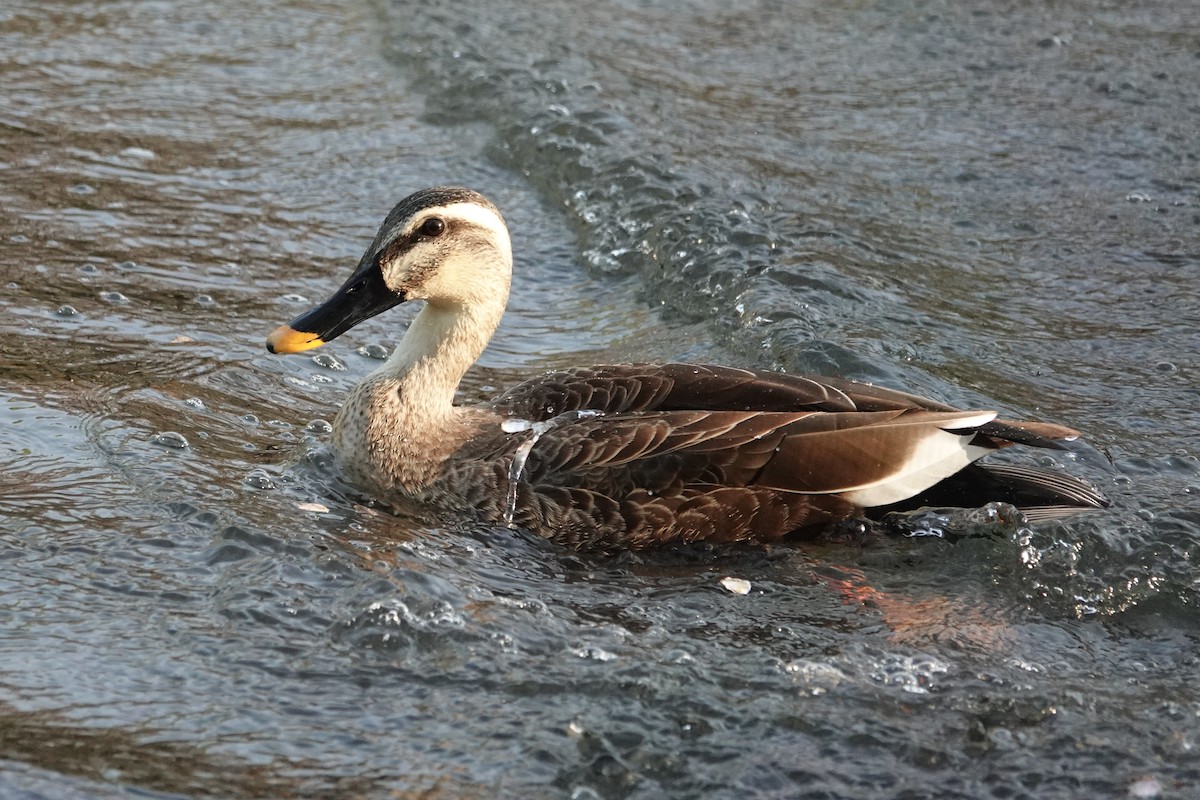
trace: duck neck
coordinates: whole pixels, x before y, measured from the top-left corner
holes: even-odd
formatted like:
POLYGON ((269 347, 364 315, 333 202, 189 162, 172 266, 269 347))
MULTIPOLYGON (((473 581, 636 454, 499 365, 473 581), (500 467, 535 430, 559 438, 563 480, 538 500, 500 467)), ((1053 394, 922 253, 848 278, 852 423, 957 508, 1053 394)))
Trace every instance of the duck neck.
POLYGON ((400 403, 418 418, 431 423, 445 417, 451 411, 456 390, 463 376, 484 351, 503 314, 504 304, 443 306, 427 303, 411 324, 404 337, 388 360, 375 374, 374 378, 399 382, 400 403))

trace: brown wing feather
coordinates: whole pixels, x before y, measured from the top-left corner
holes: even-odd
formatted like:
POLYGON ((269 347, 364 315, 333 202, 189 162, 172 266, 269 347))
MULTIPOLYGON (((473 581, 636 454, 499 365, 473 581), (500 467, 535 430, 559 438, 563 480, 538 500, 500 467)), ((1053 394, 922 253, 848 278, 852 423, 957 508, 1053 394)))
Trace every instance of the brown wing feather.
MULTIPOLYGON (((499 417, 525 419, 534 425, 521 433, 476 438, 471 456, 496 465, 513 463, 522 454, 511 521, 571 546, 635 548, 666 541, 774 539, 801 528, 848 516, 870 500, 921 492, 930 482, 961 468, 981 452, 1017 443, 1048 447, 1077 433, 1057 424, 996 421, 989 412, 960 411, 913 395, 850 381, 703 365, 607 365, 551 373, 508 390, 491 405, 499 417), (598 411, 600 415, 576 417, 569 411, 598 411)), ((481 492, 477 507, 495 515, 494 499, 512 480, 504 471, 480 470, 478 480, 493 489, 481 492)), ((1060 492, 1050 499, 1073 502, 1068 493, 1060 492)))
POLYGON ((673 363, 661 365, 609 365, 552 372, 515 386, 497 398, 492 406, 502 413, 535 421, 549 419, 568 411, 588 409, 611 413, 646 411, 707 410, 768 411, 876 411, 909 408, 950 411, 954 408, 914 395, 847 380, 803 376, 765 371, 715 366, 673 363))
MULTIPOLYGON (((526 467, 530 480, 552 483, 579 483, 579 473, 617 470, 638 464, 640 472, 671 472, 685 483, 701 479, 719 469, 725 485, 757 485, 785 492, 828 493, 850 490, 885 479, 903 465, 925 438, 979 418, 978 412, 931 412, 911 409, 903 411, 822 413, 730 412, 661 412, 604 416, 572 422, 543 432, 531 449, 526 467)), ((615 480, 606 475, 605 484, 615 480)))

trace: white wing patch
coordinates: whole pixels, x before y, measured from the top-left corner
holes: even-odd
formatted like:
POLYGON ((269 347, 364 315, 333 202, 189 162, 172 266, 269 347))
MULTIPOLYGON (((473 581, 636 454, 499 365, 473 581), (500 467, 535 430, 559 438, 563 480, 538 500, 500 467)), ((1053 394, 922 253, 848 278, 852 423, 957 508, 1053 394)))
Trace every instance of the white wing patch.
MULTIPOLYGON (((846 499, 861 507, 867 508, 892 504, 916 495, 959 471, 991 451, 991 449, 969 444, 975 433, 958 434, 941 428, 931 427, 914 448, 909 458, 898 464, 891 475, 842 494, 846 499)), ((971 429, 995 419, 995 412, 984 412, 977 415, 954 419, 953 426, 954 430, 971 429)))

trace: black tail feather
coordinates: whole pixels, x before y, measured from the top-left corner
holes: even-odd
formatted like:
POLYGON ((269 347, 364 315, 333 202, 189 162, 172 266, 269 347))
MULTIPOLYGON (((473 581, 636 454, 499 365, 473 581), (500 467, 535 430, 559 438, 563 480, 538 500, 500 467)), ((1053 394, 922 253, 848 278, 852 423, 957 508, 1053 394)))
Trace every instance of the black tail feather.
POLYGON ((920 494, 901 503, 872 511, 909 510, 924 507, 950 507, 973 508, 992 502, 1006 502, 1018 507, 1030 521, 1040 521, 1065 516, 1085 510, 1107 507, 1110 503, 1101 493, 1081 480, 1061 471, 1015 464, 972 464, 920 494))

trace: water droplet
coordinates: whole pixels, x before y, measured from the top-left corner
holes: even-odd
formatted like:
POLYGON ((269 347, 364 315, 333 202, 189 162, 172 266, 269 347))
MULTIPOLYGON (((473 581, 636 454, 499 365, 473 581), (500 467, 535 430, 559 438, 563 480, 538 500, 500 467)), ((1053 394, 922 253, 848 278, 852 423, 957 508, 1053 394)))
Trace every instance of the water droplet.
POLYGON ((135 270, 137 266, 136 262, 130 261, 123 261, 119 262, 115 265, 117 269, 125 271, 135 270))
POLYGON ((200 306, 207 307, 212 307, 216 305, 216 301, 208 294, 199 294, 193 298, 193 303, 200 306))
POLYGON ((1156 364, 1155 367, 1159 372, 1172 373, 1178 371, 1178 367, 1173 363, 1166 361, 1161 361, 1156 364))
POLYGON ((357 352, 364 357, 380 360, 384 360, 388 357, 389 353, 388 349, 382 345, 378 344, 369 344, 358 348, 357 352))
POLYGON ((246 414, 241 417, 242 421, 250 425, 257 426, 260 422, 259 418, 253 414, 246 414))
POLYGON ((100 299, 108 303, 115 305, 123 305, 129 303, 129 298, 117 291, 107 291, 99 293, 100 299))
POLYGON ((88 263, 90 264, 85 264, 79 267, 79 272, 88 275, 97 275, 101 274, 101 271, 97 265, 88 263))
POLYGON ((71 305, 63 305, 58 308, 56 312, 59 316, 66 317, 70 317, 77 316, 79 312, 71 305))
POLYGON ((263 490, 272 490, 277 487, 265 470, 259 468, 250 471, 244 478, 244 483, 256 489, 263 490))
POLYGON ((286 294, 280 297, 281 301, 288 304, 308 304, 309 302, 307 298, 298 294, 292 293, 290 294, 286 294))
POLYGON ((1127 194, 1125 199, 1129 202, 1144 203, 1153 201, 1153 197, 1146 193, 1136 191, 1127 194))
POLYGON ((529 430, 533 426, 530 421, 522 419, 506 419, 501 424, 501 428, 504 433, 517 433, 529 430))
POLYGON ((307 432, 319 435, 325 435, 332 432, 332 426, 328 421, 321 419, 316 419, 309 422, 304 429, 307 432))
POLYGON ((322 367, 333 370, 340 371, 345 371, 346 367, 331 353, 323 353, 312 356, 312 362, 322 367))
POLYGON ((189 444, 186 438, 182 434, 172 431, 165 431, 156 434, 151 438, 151 442, 158 445, 174 449, 185 449, 189 448, 189 444))
POLYGON ((194 398, 189 398, 184 401, 186 405, 196 409, 201 410, 205 409, 205 404, 201 399, 192 397, 194 398))
POLYGON ((280 430, 291 430, 293 426, 285 421, 276 419, 272 419, 265 424, 269 427, 280 430))
POLYGON ((76 195, 91 195, 97 192, 95 188, 85 183, 81 183, 70 186, 67 190, 68 193, 76 195))

